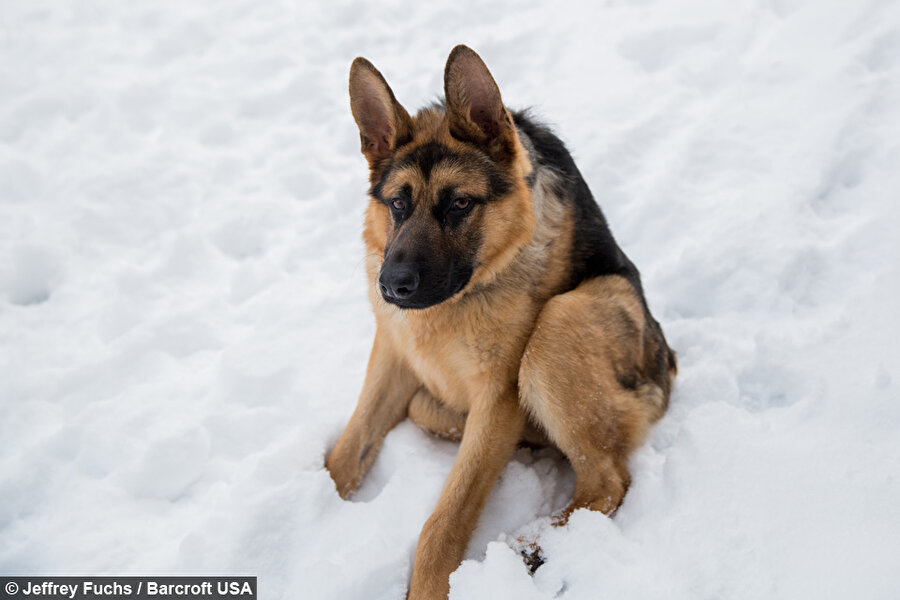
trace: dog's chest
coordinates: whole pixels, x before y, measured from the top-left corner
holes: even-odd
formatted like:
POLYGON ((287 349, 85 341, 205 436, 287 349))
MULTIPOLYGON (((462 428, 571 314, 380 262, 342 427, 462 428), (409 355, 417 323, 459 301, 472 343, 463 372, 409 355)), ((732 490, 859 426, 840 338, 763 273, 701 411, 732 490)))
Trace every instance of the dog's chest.
POLYGON ((399 323, 395 333, 399 348, 416 374, 435 397, 457 411, 468 412, 472 402, 485 395, 500 393, 506 388, 515 387, 518 370, 525 344, 530 333, 536 311, 525 296, 500 302, 468 302, 444 311, 434 311, 429 315, 416 315, 399 323))

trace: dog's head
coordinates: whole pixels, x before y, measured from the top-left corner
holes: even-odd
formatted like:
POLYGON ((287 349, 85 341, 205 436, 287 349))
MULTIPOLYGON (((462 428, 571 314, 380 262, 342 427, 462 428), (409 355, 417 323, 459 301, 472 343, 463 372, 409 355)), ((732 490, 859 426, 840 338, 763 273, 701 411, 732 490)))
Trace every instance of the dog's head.
POLYGON ((466 46, 457 46, 449 55, 444 74, 445 104, 424 109, 412 118, 398 102, 386 81, 370 62, 360 57, 353 62, 350 74, 351 110, 360 131, 361 149, 369 163, 371 188, 364 237, 370 254, 379 258, 377 290, 386 301, 405 309, 426 308, 445 301, 479 283, 489 282, 510 263, 514 256, 532 237, 534 222, 530 193, 526 180, 532 168, 518 135, 510 113, 503 105, 497 85, 481 58, 466 46))

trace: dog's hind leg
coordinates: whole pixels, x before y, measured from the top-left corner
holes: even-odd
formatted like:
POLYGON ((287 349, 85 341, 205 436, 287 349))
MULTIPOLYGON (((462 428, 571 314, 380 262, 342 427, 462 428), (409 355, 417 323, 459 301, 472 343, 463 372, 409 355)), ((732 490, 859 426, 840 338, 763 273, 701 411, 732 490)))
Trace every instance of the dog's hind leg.
POLYGON ((424 388, 420 388, 413 397, 409 405, 408 414, 409 419, 427 432, 442 438, 454 441, 461 441, 466 421, 466 415, 449 408, 435 398, 424 388))
POLYGON ((555 297, 547 303, 539 316, 521 363, 519 377, 520 401, 535 420, 542 424, 552 441, 566 454, 576 474, 576 488, 572 502, 563 515, 563 522, 575 508, 583 507, 608 513, 614 511, 622 501, 631 480, 626 465, 628 455, 642 440, 647 429, 665 410, 671 378, 668 363, 669 350, 655 322, 649 322, 640 299, 629 282, 618 275, 588 280, 572 291, 555 297))
POLYGON ((403 360, 398 357, 386 341, 377 332, 369 360, 365 380, 356 409, 326 461, 326 466, 336 484, 337 492, 345 499, 355 490, 364 474, 374 461, 386 434, 406 416, 410 401, 420 383, 403 360))

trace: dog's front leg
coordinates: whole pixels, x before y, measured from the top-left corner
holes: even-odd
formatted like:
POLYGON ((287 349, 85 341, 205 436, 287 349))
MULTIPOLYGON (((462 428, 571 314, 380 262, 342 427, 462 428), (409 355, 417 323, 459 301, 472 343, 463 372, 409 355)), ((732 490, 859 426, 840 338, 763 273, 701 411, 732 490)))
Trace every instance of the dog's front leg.
POLYGON ((373 462, 387 433, 406 416, 409 402, 420 384, 402 358, 397 356, 383 335, 377 332, 371 353, 364 384, 354 413, 326 462, 326 467, 330 473, 342 498, 346 498, 355 490, 363 476, 373 462))
POLYGON ((519 407, 515 390, 511 390, 501 396, 481 399, 471 406, 457 457, 434 512, 425 524, 419 538, 408 596, 408 600, 430 600, 445 599, 449 591, 449 576, 459 565, 479 516, 496 481, 515 449, 524 427, 525 417, 519 407))

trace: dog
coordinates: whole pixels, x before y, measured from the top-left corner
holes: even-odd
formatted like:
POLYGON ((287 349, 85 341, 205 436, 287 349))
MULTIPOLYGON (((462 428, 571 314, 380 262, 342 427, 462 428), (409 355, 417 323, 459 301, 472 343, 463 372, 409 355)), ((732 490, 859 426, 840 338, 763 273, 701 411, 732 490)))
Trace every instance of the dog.
POLYGON ((433 513, 423 526, 416 549, 408 596, 412 600, 447 598, 450 574, 458 567, 483 506, 500 474, 519 443, 555 445, 569 459, 576 475, 575 496, 557 520, 563 524, 573 510, 582 507, 610 514, 620 505, 630 482, 627 459, 653 423, 665 413, 677 369, 676 358, 646 303, 638 270, 615 242, 606 221, 566 147, 551 131, 523 113, 505 108, 496 82, 478 54, 462 44, 451 51, 444 72, 445 100, 409 116, 377 68, 360 56, 351 65, 349 86, 351 111, 360 132, 361 150, 368 162, 370 187, 364 226, 368 291, 376 322, 375 337, 358 406, 325 463, 341 497, 349 497, 372 464, 387 433, 406 417, 433 434, 460 442, 459 452, 433 513))

